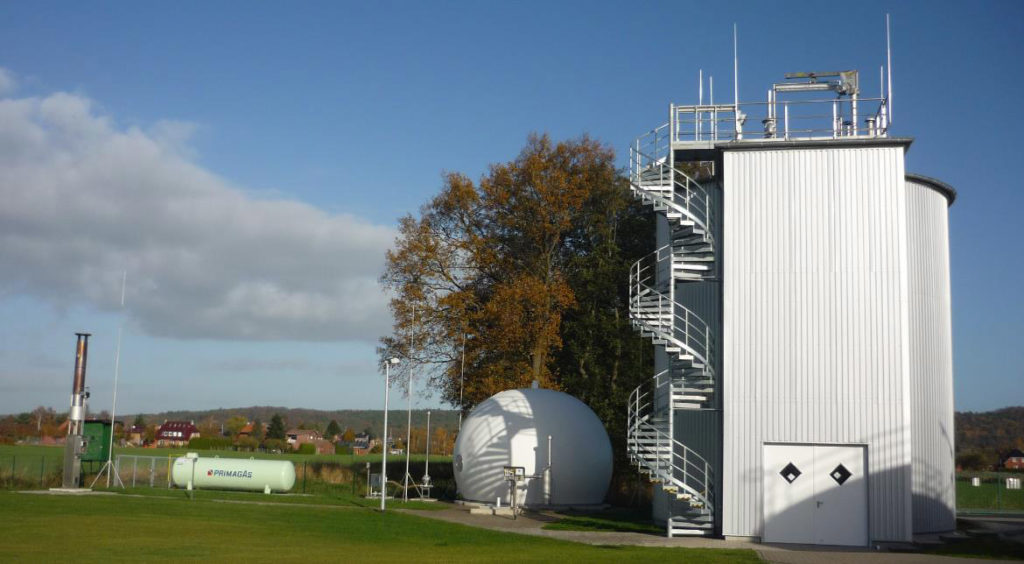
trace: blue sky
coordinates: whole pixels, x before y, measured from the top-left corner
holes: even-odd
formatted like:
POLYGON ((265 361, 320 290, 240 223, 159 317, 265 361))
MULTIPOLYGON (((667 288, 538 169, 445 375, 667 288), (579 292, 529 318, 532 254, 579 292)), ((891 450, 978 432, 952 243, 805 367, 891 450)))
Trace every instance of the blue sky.
POLYGON ((957 409, 983 410, 1024 403, 1024 264, 1018 214, 1024 203, 1019 177, 1018 101, 1024 88, 1024 5, 1019 2, 861 2, 840 5, 830 2, 661 2, 629 3, 571 2, 173 3, 2 3, 0 22, 0 209, 0 321, 0 414, 47 405, 66 410, 74 357, 74 331, 93 332, 88 379, 95 409, 109 408, 117 327, 125 322, 118 412, 265 404, 329 409, 380 407, 374 345, 391 324, 375 282, 398 217, 414 211, 439 189, 442 170, 480 176, 488 164, 513 158, 531 131, 548 132, 557 139, 588 133, 624 152, 635 136, 666 121, 668 103, 696 103, 698 68, 715 77, 716 100, 731 97, 731 25, 739 26, 740 100, 760 101, 767 86, 790 70, 861 69, 863 90, 873 96, 884 55, 884 14, 893 15, 894 134, 916 138, 907 158, 907 170, 943 179, 961 192, 950 213, 957 409), (122 268, 128 271, 127 309, 118 311, 122 268))

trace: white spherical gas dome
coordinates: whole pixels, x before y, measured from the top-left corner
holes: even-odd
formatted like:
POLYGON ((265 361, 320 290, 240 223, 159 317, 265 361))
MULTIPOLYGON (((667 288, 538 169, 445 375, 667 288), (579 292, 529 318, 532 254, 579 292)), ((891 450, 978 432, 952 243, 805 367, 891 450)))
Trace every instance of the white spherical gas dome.
POLYGON ((464 421, 454 449, 453 463, 459 492, 465 500, 493 503, 500 497, 503 505, 509 503, 509 485, 504 476, 504 466, 524 467, 526 477, 536 476, 521 483, 517 496, 518 502, 531 506, 554 505, 589 505, 602 503, 608 488, 612 471, 612 450, 608 436, 600 420, 585 404, 568 394, 546 389, 518 389, 501 392, 480 403, 464 421), (551 440, 550 473, 544 472, 548 465, 548 436, 551 440))

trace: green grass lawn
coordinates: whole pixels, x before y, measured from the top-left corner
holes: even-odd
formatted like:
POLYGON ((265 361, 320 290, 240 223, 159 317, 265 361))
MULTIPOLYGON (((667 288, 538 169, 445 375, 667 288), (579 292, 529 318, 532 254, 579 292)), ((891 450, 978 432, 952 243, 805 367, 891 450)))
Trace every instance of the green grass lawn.
MULTIPOLYGON (((260 492, 252 492, 197 489, 190 493, 181 489, 172 489, 141 487, 117 488, 96 488, 96 490, 135 496, 225 502, 247 502, 265 504, 310 505, 343 506, 373 509, 379 508, 380 503, 379 498, 371 499, 358 494, 354 495, 346 488, 340 488, 335 494, 277 494, 267 495, 260 492)), ((411 500, 407 503, 397 499, 389 499, 387 503, 388 507, 428 511, 445 509, 446 504, 442 503, 411 500)))
MULTIPOLYGON (((1016 512, 1024 511, 1024 489, 1010 490, 1005 488, 1005 476, 1001 476, 998 481, 990 479, 982 482, 980 486, 972 486, 969 480, 957 480, 956 487, 957 508, 962 511, 979 510, 1012 511, 1016 512)), ((1019 474, 1015 477, 1024 477, 1019 474)))
POLYGON ((4 522, 2 549, 3 561, 107 561, 111 560, 308 561, 409 562, 413 561, 522 562, 616 562, 629 561, 758 562, 758 556, 750 550, 625 547, 598 547, 543 538, 488 531, 395 512, 384 513, 353 506, 307 506, 224 503, 198 497, 193 501, 183 497, 65 496, 0 492, 0 522, 4 522))

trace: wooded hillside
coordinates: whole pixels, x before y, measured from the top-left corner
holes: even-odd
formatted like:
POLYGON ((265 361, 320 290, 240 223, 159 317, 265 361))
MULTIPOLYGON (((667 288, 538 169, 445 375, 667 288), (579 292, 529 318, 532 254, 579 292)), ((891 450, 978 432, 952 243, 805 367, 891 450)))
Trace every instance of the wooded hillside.
MULTIPOLYGON (((279 414, 285 421, 286 428, 304 427, 324 431, 332 419, 337 422, 341 430, 350 429, 357 433, 370 429, 372 436, 380 436, 383 423, 383 410, 342 410, 328 411, 300 408, 291 408, 268 406, 252 406, 250 407, 196 411, 171 411, 154 414, 142 414, 148 423, 161 423, 165 420, 191 420, 198 423, 212 419, 222 423, 235 416, 241 416, 250 421, 258 420, 265 423, 270 421, 274 414, 279 414)), ((431 410, 431 427, 435 429, 442 426, 453 430, 458 426, 458 412, 449 410, 431 410)), ((400 435, 405 434, 406 424, 406 412, 403 405, 390 411, 389 424, 393 434, 400 435)), ((412 410, 412 427, 421 428, 426 426, 427 410, 412 410)), ((129 424, 135 415, 125 414, 125 419, 129 424)))
POLYGON ((957 412, 955 420, 955 438, 958 461, 966 468, 977 466, 979 470, 997 464, 1001 455, 1014 448, 1024 450, 1024 405, 987 412, 957 412))

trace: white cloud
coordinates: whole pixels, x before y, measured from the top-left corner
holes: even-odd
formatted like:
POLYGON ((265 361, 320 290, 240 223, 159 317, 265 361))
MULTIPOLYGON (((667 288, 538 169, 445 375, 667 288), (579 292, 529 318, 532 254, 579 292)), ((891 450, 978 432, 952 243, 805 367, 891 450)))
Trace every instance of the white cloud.
POLYGON ((17 81, 13 74, 8 70, 0 66, 0 95, 8 94, 17 89, 17 81))
POLYGON ((0 296, 24 293, 59 307, 85 304, 111 311, 118 306, 121 270, 128 270, 128 309, 133 321, 148 334, 178 338, 331 340, 340 339, 376 340, 390 325, 384 296, 376 283, 385 250, 394 240, 395 231, 346 214, 330 214, 298 201, 258 199, 193 163, 187 139, 195 125, 181 122, 160 122, 145 131, 135 128, 120 129, 82 96, 58 92, 45 98, 0 99, 0 296))

